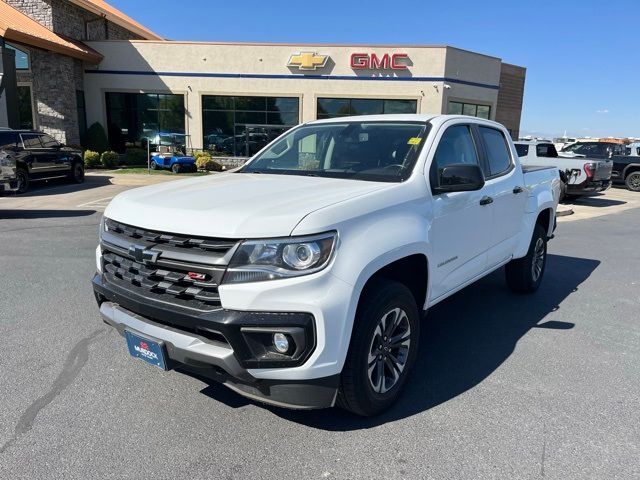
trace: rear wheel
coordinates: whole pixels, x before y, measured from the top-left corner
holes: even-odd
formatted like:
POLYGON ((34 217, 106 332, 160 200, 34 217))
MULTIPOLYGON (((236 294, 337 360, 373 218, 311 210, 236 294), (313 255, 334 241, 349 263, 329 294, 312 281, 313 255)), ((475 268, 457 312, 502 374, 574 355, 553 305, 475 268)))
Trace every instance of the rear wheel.
POLYGON ((19 167, 16 172, 17 182, 18 186, 17 189, 17 193, 21 194, 27 192, 29 185, 29 174, 27 168, 19 167))
POLYGON ((354 324, 350 347, 342 373, 338 401, 340 407, 362 416, 378 415, 388 409, 398 398, 416 359, 419 335, 419 317, 416 302, 411 292, 405 285, 391 280, 382 279, 376 280, 364 291, 354 324))
POLYGON ((636 191, 636 192, 640 191, 640 171, 635 171, 628 174, 625 179, 625 184, 628 189, 632 191, 636 191))
POLYGON ((151 160, 150 164, 150 168, 154 170, 157 170, 158 168, 158 166, 155 160, 151 160))
POLYGON ((72 166, 72 168, 70 174, 70 179, 76 183, 82 183, 84 180, 84 175, 85 173, 83 164, 79 162, 75 162, 72 166))
POLYGON ((547 251, 547 233, 543 227, 538 224, 536 224, 528 251, 525 257, 513 260, 506 265, 505 270, 507 285, 514 292, 523 294, 535 292, 540 286, 546 265, 547 251))
POLYGON ((180 173, 182 170, 181 165, 177 163, 175 163, 171 168, 172 172, 176 174, 180 173))

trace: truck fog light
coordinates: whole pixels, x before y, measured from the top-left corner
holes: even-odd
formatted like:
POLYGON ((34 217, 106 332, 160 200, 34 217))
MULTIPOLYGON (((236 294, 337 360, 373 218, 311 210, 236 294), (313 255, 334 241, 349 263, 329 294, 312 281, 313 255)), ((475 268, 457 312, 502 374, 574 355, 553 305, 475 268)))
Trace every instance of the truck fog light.
POLYGON ((280 353, 286 353, 289 349, 289 341, 286 335, 282 333, 274 333, 273 338, 273 344, 276 350, 280 353))

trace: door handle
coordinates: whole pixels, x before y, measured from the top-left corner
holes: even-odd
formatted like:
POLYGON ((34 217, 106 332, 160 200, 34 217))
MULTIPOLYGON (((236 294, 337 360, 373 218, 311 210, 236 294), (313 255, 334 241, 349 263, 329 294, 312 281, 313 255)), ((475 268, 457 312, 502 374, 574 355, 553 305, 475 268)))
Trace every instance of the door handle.
POLYGON ((513 193, 516 194, 522 193, 524 190, 521 186, 517 186, 513 188, 513 193))
POLYGON ((493 198, 489 196, 485 196, 483 197, 482 197, 479 203, 479 204, 483 206, 486 205, 493 203, 493 198))

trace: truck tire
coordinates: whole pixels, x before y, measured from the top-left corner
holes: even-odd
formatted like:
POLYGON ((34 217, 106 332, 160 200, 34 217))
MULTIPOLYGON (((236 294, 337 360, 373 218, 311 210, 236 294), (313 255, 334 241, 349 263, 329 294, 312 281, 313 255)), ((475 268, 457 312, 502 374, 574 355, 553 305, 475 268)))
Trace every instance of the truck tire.
POLYGON ((506 280, 508 286, 513 292, 521 294, 526 294, 535 292, 540 286, 546 265, 547 251, 547 233, 541 225, 536 224, 528 251, 525 257, 513 260, 508 263, 505 268, 506 280))
POLYGON ((636 192, 640 191, 640 171, 634 171, 630 173, 625 177, 625 184, 628 189, 636 192))
POLYGON ((21 194, 27 192, 29 187, 29 174, 27 169, 23 167, 18 167, 16 171, 16 175, 18 183, 18 187, 15 193, 21 194))
POLYGON ((72 164, 71 170, 69 174, 69 179, 76 183, 84 183, 84 166, 81 161, 77 161, 72 164))
POLYGON ((420 327, 418 310, 414 296, 406 286, 398 282, 385 279, 376 279, 364 289, 356 315, 350 346, 342 373, 337 402, 338 406, 361 416, 373 416, 384 412, 397 400, 415 362, 417 354, 420 327))

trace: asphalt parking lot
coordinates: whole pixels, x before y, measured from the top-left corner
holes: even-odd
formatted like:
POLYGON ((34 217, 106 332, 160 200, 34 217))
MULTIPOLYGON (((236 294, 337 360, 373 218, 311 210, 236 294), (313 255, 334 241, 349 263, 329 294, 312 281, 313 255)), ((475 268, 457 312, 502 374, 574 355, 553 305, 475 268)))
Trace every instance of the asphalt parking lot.
POLYGON ((119 192, 136 185, 137 178, 115 179, 95 174, 81 186, 58 183, 37 186, 27 195, 0 197, 0 334, 2 349, 0 376, 0 478, 292 478, 640 478, 640 269, 640 195, 620 189, 570 205, 575 214, 560 218, 541 289, 533 296, 519 297, 508 292, 500 270, 432 308, 423 324, 420 355, 412 380, 400 402, 389 413, 374 419, 359 419, 336 409, 312 412, 297 412, 263 406, 236 395, 224 387, 172 372, 162 372, 128 356, 124 339, 101 323, 90 286, 99 219, 108 201, 119 192))

